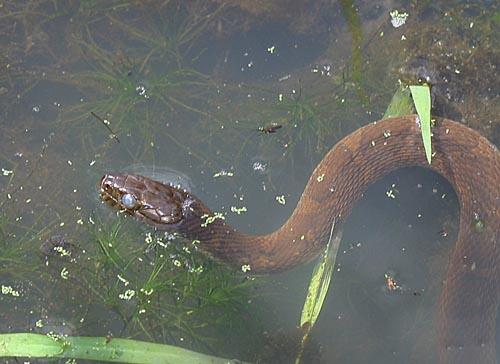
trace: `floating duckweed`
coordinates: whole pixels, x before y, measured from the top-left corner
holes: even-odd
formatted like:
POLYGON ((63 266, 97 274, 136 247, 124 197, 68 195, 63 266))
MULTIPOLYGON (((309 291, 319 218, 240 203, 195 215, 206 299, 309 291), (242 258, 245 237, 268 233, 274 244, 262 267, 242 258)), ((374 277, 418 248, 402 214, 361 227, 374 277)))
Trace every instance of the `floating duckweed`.
POLYGON ((394 184, 392 184, 390 189, 387 191, 386 192, 386 196, 390 198, 395 199, 396 197, 395 193, 396 194, 400 192, 396 189, 396 185, 394 184))
POLYGON ((386 192, 387 197, 394 199, 395 199, 394 191, 391 189, 387 191, 386 192))
POLYGON ((199 273, 197 274, 203 273, 204 269, 202 265, 199 266, 195 268, 193 267, 189 267, 188 272, 191 273, 199 273))
POLYGON ((149 296, 154 292, 154 289, 153 288, 147 289, 141 288, 140 290, 144 295, 149 296))
POLYGON ((179 267, 181 267, 182 263, 177 259, 173 260, 173 262, 174 266, 179 267))
POLYGON ((65 267, 63 267, 60 273, 61 278, 65 280, 69 279, 68 278, 69 272, 67 268, 65 267))
POLYGON ((401 13, 396 9, 395 9, 389 12, 391 18, 390 20, 392 25, 394 28, 398 28, 405 24, 409 15, 409 14, 405 12, 401 12, 401 13))
POLYGON ((125 285, 123 286, 127 286, 129 285, 129 281, 124 278, 119 274, 117 274, 117 278, 125 285))
POLYGON ((281 204, 284 205, 285 205, 286 202, 285 197, 284 195, 279 195, 281 196, 276 196, 276 201, 281 204))
POLYGON ((129 289, 124 292, 125 293, 119 294, 119 298, 123 300, 128 300, 132 299, 135 295, 135 291, 131 289, 129 289))
POLYGON ((46 334, 46 336, 54 340, 55 341, 60 343, 62 341, 64 344, 64 346, 70 345, 64 339, 64 335, 58 334, 51 331, 46 334))
POLYGON ((67 250, 62 246, 56 246, 52 249, 56 252, 62 257, 67 256, 71 256, 71 252, 67 250))
POLYGON ((148 232, 145 237, 145 241, 147 244, 151 244, 153 241, 152 234, 148 232))
POLYGON ((231 206, 231 212, 233 212, 239 215, 245 212, 247 212, 247 208, 244 206, 240 208, 234 207, 236 206, 231 206))
POLYGON ((485 225, 484 221, 480 219, 475 219, 473 225, 474 230, 478 233, 482 233, 484 231, 485 225))
POLYGON ((274 54, 276 50, 276 46, 273 45, 269 47, 268 46, 267 50, 270 54, 274 54))
POLYGON ((234 176, 234 173, 229 171, 223 170, 222 170, 218 172, 213 175, 214 179, 215 178, 223 176, 227 176, 230 177, 234 176))
POLYGON ((19 297, 20 295, 19 291, 18 291, 14 289, 10 286, 6 286, 2 285, 1 289, 1 293, 5 295, 10 295, 14 297, 19 297))
POLYGON ((207 214, 202 215, 201 218, 206 220, 201 225, 201 227, 206 227, 217 219, 225 220, 225 218, 222 213, 218 212, 216 212, 211 216, 207 214))

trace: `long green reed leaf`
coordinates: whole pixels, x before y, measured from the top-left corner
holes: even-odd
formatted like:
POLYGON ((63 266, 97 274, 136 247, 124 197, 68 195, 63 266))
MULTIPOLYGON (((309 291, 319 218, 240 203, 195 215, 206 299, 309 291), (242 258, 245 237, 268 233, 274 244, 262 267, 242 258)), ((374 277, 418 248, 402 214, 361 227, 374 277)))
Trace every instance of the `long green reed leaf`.
POLYGON ((320 314, 321 309, 329 287, 335 264, 337 253, 339 248, 342 235, 341 229, 335 229, 335 221, 333 221, 328 243, 322 255, 314 269, 301 315, 300 326, 303 331, 303 336, 300 349, 295 364, 301 363, 302 354, 310 332, 320 314))
POLYGON ((428 85, 411 85, 410 88, 417 113, 419 117, 420 121, 420 125, 426 157, 429 164, 431 164, 432 153, 431 144, 431 104, 430 89, 428 85))
POLYGON ((128 339, 97 337, 76 337, 56 335, 47 335, 31 333, 0 334, 0 357, 58 358, 65 358, 84 359, 111 362, 147 364, 229 364, 231 360, 212 356, 169 345, 165 345, 128 339))

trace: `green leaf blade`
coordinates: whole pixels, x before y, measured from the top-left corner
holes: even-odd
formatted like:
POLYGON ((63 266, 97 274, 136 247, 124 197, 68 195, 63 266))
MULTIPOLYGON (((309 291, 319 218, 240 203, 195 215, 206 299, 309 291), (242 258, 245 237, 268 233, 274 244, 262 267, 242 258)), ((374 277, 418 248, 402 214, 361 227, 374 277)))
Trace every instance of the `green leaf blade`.
POLYGON ((420 125, 423 141, 424 148, 427 160, 430 165, 432 157, 431 136, 431 104, 430 89, 428 85, 411 85, 410 89, 414 102, 417 113, 420 120, 420 125))

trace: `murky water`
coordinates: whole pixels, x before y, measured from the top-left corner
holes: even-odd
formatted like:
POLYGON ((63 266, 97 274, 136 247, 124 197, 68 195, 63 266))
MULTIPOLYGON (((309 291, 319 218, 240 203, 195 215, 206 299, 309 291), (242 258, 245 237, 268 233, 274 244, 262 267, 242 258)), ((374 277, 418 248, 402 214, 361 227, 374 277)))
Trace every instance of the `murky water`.
MULTIPOLYGON (((231 224, 247 232, 262 233, 276 229, 290 215, 314 166, 336 141, 362 125, 381 117, 398 86, 402 67, 418 57, 427 59, 439 74, 436 113, 467 123, 497 144, 500 139, 497 40, 500 14, 495 2, 434 2, 427 6, 395 1, 372 2, 288 1, 253 2, 249 1, 95 2, 37 1, 5 1, 0 4, 0 172, 0 327, 2 333, 55 331, 63 335, 123 337, 181 346, 207 354, 250 361, 294 363, 300 333, 296 330, 313 265, 309 264, 279 275, 251 278, 223 267, 181 242, 113 212, 99 201, 96 185, 105 171, 129 171, 151 165, 149 175, 187 185, 215 211, 222 211, 231 224)), ((449 184, 434 173, 420 169, 404 169, 372 185, 346 224, 333 282, 303 362, 310 363, 436 363, 436 308, 446 261, 457 234, 458 201, 449 184)))

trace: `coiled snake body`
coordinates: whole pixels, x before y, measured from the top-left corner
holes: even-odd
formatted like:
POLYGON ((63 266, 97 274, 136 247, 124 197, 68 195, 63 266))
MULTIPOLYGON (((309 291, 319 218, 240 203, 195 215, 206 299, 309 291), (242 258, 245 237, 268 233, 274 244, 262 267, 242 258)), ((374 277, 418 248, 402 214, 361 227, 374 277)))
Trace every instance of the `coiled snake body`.
POLYGON ((322 252, 328 239, 333 220, 340 225, 348 216, 355 203, 371 183, 394 170, 407 166, 429 167, 444 176, 456 191, 460 206, 460 223, 458 239, 449 259, 447 272, 443 285, 438 312, 439 352, 440 363, 496 363, 495 333, 500 291, 500 240, 500 153, 496 147, 474 130, 452 120, 438 119, 433 129, 432 146, 434 153, 431 166, 426 162, 418 118, 412 115, 378 121, 361 128, 344 138, 333 147, 314 170, 296 207, 289 219, 277 230, 267 235, 251 235, 240 232, 227 224, 222 215, 213 212, 198 198, 176 187, 164 185, 141 176, 129 174, 106 174, 100 184, 102 198, 118 208, 138 217, 158 228, 180 233, 190 239, 198 240, 200 248, 216 258, 238 268, 245 267, 252 273, 283 271, 310 260, 322 252))

